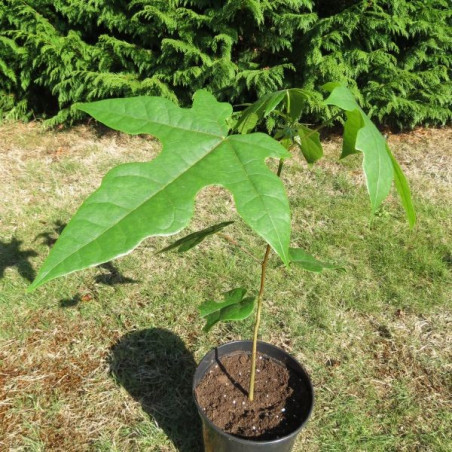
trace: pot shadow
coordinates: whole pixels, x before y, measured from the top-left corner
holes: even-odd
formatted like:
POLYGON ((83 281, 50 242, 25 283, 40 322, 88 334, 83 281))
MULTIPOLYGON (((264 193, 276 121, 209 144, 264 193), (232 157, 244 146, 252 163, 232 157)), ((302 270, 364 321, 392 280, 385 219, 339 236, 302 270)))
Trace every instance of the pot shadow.
POLYGON ((33 249, 21 250, 21 248, 23 241, 13 238, 9 242, 0 240, 0 279, 2 279, 4 275, 4 271, 9 267, 16 267, 21 276, 30 282, 35 278, 35 272, 28 258, 37 256, 37 253, 33 249))
POLYGON ((195 372, 196 364, 192 355, 187 349, 181 339, 173 333, 164 329, 153 328, 129 332, 121 338, 111 347, 109 359, 110 372, 114 379, 129 392, 131 396, 141 404, 143 410, 162 428, 178 450, 182 452, 193 452, 202 450, 202 438, 201 423, 192 398, 192 378, 195 372))

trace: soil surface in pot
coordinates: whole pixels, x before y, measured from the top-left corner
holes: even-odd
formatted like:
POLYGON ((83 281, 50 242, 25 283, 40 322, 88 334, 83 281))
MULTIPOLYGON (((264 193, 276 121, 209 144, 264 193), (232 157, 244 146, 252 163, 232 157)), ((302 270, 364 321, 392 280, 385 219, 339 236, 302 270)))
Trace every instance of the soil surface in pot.
POLYGON ((308 390, 304 383, 296 373, 270 358, 264 355, 258 354, 256 373, 254 402, 249 402, 248 397, 251 361, 251 356, 246 353, 240 352, 235 354, 222 357, 216 363, 212 365, 195 390, 197 400, 207 417, 218 427, 226 432, 239 437, 255 440, 271 440, 288 435, 298 428, 306 418, 309 411, 309 401, 308 390))

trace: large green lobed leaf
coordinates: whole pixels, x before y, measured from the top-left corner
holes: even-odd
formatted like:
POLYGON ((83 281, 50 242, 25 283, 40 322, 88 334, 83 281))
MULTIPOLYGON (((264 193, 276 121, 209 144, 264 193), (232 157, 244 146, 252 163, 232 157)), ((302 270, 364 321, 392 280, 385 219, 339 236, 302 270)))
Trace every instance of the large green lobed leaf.
POLYGON ((68 273, 105 262, 129 252, 145 238, 150 236, 174 234, 187 226, 193 214, 196 194, 204 187, 210 185, 221 185, 232 192, 238 212, 249 226, 272 246, 285 264, 289 264, 290 210, 285 190, 280 180, 265 164, 266 158, 286 158, 291 155, 277 142, 265 134, 228 135, 227 121, 233 110, 228 103, 220 103, 206 91, 199 91, 195 94, 192 108, 184 109, 161 97, 142 97, 106 100, 82 105, 81 109, 109 127, 131 134, 152 134, 162 142, 163 150, 152 162, 123 164, 113 169, 105 176, 99 189, 86 200, 69 223, 52 249, 30 289, 34 289, 45 282, 68 273))

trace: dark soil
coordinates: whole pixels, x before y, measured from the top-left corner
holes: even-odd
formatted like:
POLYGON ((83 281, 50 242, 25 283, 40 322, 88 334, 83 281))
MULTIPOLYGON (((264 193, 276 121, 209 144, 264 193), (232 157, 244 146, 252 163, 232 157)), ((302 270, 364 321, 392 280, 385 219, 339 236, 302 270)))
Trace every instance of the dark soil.
POLYGON ((240 352, 235 354, 222 357, 209 370, 196 388, 197 401, 209 419, 218 427, 226 432, 239 437, 255 440, 272 440, 289 434, 298 428, 308 415, 310 398, 305 384, 296 373, 264 355, 258 354, 256 374, 254 402, 250 402, 248 398, 251 358, 249 354, 240 352))

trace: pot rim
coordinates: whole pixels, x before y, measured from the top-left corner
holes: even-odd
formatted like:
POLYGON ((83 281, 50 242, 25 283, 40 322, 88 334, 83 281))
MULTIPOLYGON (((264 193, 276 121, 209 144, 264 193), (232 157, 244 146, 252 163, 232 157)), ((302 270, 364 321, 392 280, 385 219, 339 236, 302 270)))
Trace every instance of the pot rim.
MULTIPOLYGON (((226 432, 214 424, 204 413, 197 400, 196 393, 196 375, 201 364, 211 352, 229 346, 240 345, 252 345, 253 341, 249 340, 234 340, 219 345, 209 350, 204 356, 198 364, 192 383, 192 394, 197 410, 210 427, 218 433, 225 436, 238 443, 250 445, 274 445, 285 441, 290 438, 297 436, 308 421, 312 413, 315 401, 313 388, 311 380, 305 368, 294 357, 284 350, 270 343, 263 341, 257 341, 257 348, 259 352, 259 346, 269 347, 281 353, 300 367, 305 376, 305 381, 312 398, 312 402, 305 418, 298 428, 292 432, 284 436, 270 440, 258 441, 239 437, 226 432)), ((242 351, 247 352, 247 350, 239 349, 230 353, 225 353, 225 355, 242 351)), ((269 358, 278 361, 283 365, 287 365, 276 358, 269 356, 269 358)), ((262 352, 265 356, 265 352, 262 352)))

